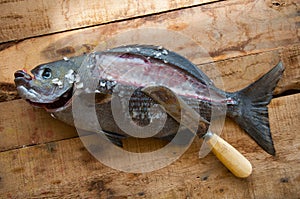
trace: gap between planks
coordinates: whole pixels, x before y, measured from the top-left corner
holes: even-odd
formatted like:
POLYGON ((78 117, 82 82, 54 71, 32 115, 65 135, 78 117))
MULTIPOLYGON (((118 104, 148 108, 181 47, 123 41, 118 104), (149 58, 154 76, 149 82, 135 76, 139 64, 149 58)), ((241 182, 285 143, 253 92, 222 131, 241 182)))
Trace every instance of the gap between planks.
POLYGON ((85 1, 84 4, 75 1, 65 2, 61 0, 57 0, 45 3, 40 1, 26 1, 2 2, 0 5, 0 9, 4 11, 0 13, 0 25, 2 28, 0 32, 0 43, 16 40, 21 40, 46 35, 84 28, 88 28, 99 25, 103 25, 115 22, 120 22, 137 18, 175 11, 180 9, 184 9, 216 2, 219 0, 203 0, 185 1, 179 0, 171 1, 167 0, 157 1, 131 1, 123 0, 116 2, 110 0, 100 1, 102 2, 91 0, 85 1))

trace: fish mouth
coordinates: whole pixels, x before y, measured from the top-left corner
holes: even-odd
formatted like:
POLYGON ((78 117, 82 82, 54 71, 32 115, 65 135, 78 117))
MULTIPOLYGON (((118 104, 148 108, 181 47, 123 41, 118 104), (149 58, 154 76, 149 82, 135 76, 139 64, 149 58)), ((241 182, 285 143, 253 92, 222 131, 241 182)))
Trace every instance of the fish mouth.
POLYGON ((32 77, 24 70, 19 70, 14 73, 15 79, 18 79, 16 80, 20 79, 24 79, 28 81, 32 80, 32 77))
POLYGON ((55 112, 60 111, 66 108, 71 103, 73 94, 73 87, 72 87, 68 90, 62 95, 59 98, 52 102, 45 103, 39 102, 35 102, 28 99, 26 101, 30 103, 32 105, 36 107, 40 107, 45 109, 49 112, 55 112))
POLYGON ((15 81, 19 95, 33 106, 43 108, 47 110, 49 112, 56 112, 64 109, 70 104, 73 94, 73 86, 62 94, 54 99, 50 100, 48 96, 39 92, 38 92, 32 87, 30 82, 34 78, 31 76, 23 70, 20 70, 15 72, 14 77, 15 75, 15 81))

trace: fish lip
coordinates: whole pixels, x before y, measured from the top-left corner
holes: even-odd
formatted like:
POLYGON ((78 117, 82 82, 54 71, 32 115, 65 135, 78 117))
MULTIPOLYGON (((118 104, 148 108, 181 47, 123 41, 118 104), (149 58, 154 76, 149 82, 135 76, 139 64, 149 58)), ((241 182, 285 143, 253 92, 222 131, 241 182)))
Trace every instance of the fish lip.
POLYGON ((29 87, 30 81, 34 78, 30 77, 32 76, 30 75, 23 70, 19 70, 15 72, 14 75, 15 78, 14 81, 17 87, 25 86, 23 87, 26 87, 24 88, 29 87))
POLYGON ((18 79, 16 80, 21 79, 28 80, 28 81, 32 80, 32 76, 27 73, 25 73, 27 72, 23 70, 19 70, 15 72, 14 75, 15 79, 18 79))
POLYGON ((23 77, 16 77, 14 80, 14 81, 17 86, 22 85, 28 85, 31 80, 28 79, 23 77))
MULTIPOLYGON (((18 86, 17 84, 17 89, 20 96, 24 99, 31 102, 36 103, 40 103, 44 102, 45 99, 46 101, 45 97, 40 94, 33 89, 32 88, 28 88, 28 85, 24 84, 26 85, 19 84, 18 86)), ((45 103, 52 103, 57 100, 50 100, 45 103)))

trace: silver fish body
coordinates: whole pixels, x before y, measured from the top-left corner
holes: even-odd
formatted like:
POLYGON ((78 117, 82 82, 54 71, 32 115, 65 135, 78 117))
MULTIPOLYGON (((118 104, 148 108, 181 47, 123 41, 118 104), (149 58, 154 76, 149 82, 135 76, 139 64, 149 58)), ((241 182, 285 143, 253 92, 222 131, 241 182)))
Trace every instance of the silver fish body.
MULTIPOLYGON (((157 46, 134 45, 130 46, 124 46, 105 51, 99 52, 41 65, 37 67, 32 71, 34 78, 23 71, 16 71, 15 76, 15 82, 21 96, 35 106, 43 107, 61 120, 72 125, 73 119, 71 104, 74 91, 79 91, 84 94, 95 96, 95 107, 101 128, 110 136, 115 137, 122 136, 126 137, 127 133, 121 129, 115 120, 112 108, 112 97, 118 98, 120 105, 117 109, 139 126, 146 126, 165 117, 164 112, 152 99, 142 92, 141 88, 151 85, 162 85, 171 89, 192 107, 200 112, 201 116, 210 122, 212 108, 223 109, 225 104, 227 110, 226 114, 234 120, 267 152, 274 155, 275 151, 273 144, 269 127, 267 106, 272 98, 272 93, 284 69, 281 63, 254 83, 242 90, 234 93, 229 93, 216 88, 211 80, 191 62, 176 53, 157 46), (123 99, 127 99, 128 103, 122 106, 123 99), (158 106, 155 112, 151 112, 151 108, 158 106), (121 111, 127 107, 128 111, 121 111)), ((161 130, 154 137, 167 138, 176 134, 179 124, 170 117, 166 116, 166 122, 161 130)), ((205 135, 207 129, 199 129, 199 136, 205 135)), ((86 124, 82 124, 83 129, 90 130, 86 124)), ((85 103, 91 103, 87 99, 85 103)))

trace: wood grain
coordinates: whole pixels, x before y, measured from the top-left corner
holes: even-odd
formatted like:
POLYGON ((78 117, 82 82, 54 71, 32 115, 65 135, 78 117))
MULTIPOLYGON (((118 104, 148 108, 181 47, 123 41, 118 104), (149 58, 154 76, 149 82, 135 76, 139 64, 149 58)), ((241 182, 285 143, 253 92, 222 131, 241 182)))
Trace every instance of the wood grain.
POLYGON ((299 166, 300 144, 300 136, 298 132, 300 112, 300 94, 274 99, 270 105, 270 113, 271 127, 277 153, 276 157, 271 157, 264 152, 231 121, 227 120, 222 136, 239 150, 253 163, 253 173, 248 179, 237 179, 221 165, 213 155, 209 155, 203 159, 198 159, 199 143, 195 141, 191 147, 179 160, 164 168, 153 172, 141 174, 129 174, 111 169, 101 164, 88 153, 78 138, 69 139, 0 153, 0 196, 7 198, 124 198, 226 198, 298 198, 300 190, 300 170, 299 166))
POLYGON ((40 37, 28 39, 21 42, 10 45, 0 51, 0 82, 13 82, 13 72, 18 69, 23 68, 28 70, 39 64, 61 59, 65 56, 71 56, 80 55, 85 52, 93 51, 96 46, 107 47, 136 43, 144 43, 158 45, 163 45, 185 56, 196 64, 200 64, 215 61, 256 53, 264 52, 299 43, 299 0, 290 1, 274 6, 273 1, 253 0, 235 0, 231 1, 223 1, 192 8, 177 10, 172 12, 160 14, 83 29, 40 37), (204 51, 199 53, 200 46, 204 51))
MULTIPOLYGON (((294 45, 282 50, 278 50, 229 59, 198 66, 212 78, 219 88, 229 91, 236 91, 249 85, 260 77, 273 67, 280 60, 282 60, 286 69, 283 76, 275 90, 275 94, 280 94, 287 90, 294 89, 300 90, 300 52, 299 54, 300 45, 294 45)), ((22 100, 16 100, 10 102, 0 103, 0 112, 2 113, 0 119, 0 135, 3 139, 0 139, 0 150, 3 151, 16 148, 19 148, 23 146, 49 142, 62 139, 67 139, 76 136, 76 133, 74 128, 66 126, 50 117, 44 110, 31 107, 29 104, 22 100), (47 119, 50 122, 43 121, 47 119)))
MULTIPOLYGON (((215 84, 220 88, 227 91, 236 91, 245 87, 266 73, 281 60, 286 68, 285 72, 274 93, 277 95, 289 90, 300 90, 300 43, 276 50, 265 52, 252 54, 244 56, 208 63, 197 65, 201 70, 214 80, 215 84)), ((0 72, 0 80, 4 80, 3 85, 9 85, 10 88, 13 88, 13 73, 18 69, 23 67, 11 67, 5 68, 4 66, 1 74, 0 72)), ((0 83, 0 98, 3 101, 16 98, 17 96, 16 90, 7 90, 6 86, 1 87, 1 81, 0 83)), ((33 68, 33 66, 28 66, 26 70, 33 68)))
MULTIPOLYGON (((298 0, 277 1, 271 0, 238 0, 224 1, 202 0, 182 1, 120 1, 116 2, 109 0, 99 2, 88 0, 85 4, 75 0, 66 1, 60 0, 49 1, 27 0, 0 0, 0 43, 18 39, 24 40, 0 44, 0 86, 13 84, 13 73, 18 69, 24 68, 29 70, 40 64, 93 51, 96 46, 107 47, 132 43, 146 43, 164 46, 182 54, 197 65, 212 78, 219 87, 229 91, 233 91, 243 88, 264 74, 282 59, 286 70, 276 89, 275 94, 281 94, 286 91, 300 89, 300 17, 298 0), (199 46, 205 51, 199 54, 199 46)), ((236 179, 211 153, 203 159, 198 159, 200 143, 195 141, 182 157, 167 167, 153 172, 140 174, 130 174, 118 171, 105 166, 99 162, 87 151, 73 128, 55 120, 41 109, 35 109, 22 100, 17 100, 0 103, 0 198, 273 198, 299 198, 300 188, 300 137, 298 128, 300 124, 300 93, 272 99, 269 112, 272 134, 277 154, 274 158, 267 154, 232 121, 227 120, 221 136, 246 156, 253 164, 253 173, 248 179, 236 179)), ((141 152, 153 150, 165 145, 163 141, 151 140, 137 144, 136 140, 130 139, 124 142, 125 148, 130 151, 141 152)), ((15 96, 10 89, 3 92, 7 100, 15 96)))
POLYGON ((281 94, 286 91, 291 90, 300 90, 300 44, 295 44, 287 47, 276 50, 260 53, 253 54, 246 56, 217 61, 213 63, 203 64, 197 66, 209 76, 209 77, 213 79, 216 85, 220 88, 227 91, 233 92, 241 89, 249 85, 269 71, 272 68, 280 61, 282 61, 285 68, 285 71, 274 92, 275 95, 281 94))
MULTIPOLYGON (((300 83, 300 55, 299 51, 300 45, 294 45, 285 49, 250 55, 201 65, 199 67, 214 80, 219 88, 229 91, 236 91, 245 87, 260 77, 273 67, 279 60, 282 60, 286 69, 283 76, 275 90, 275 94, 280 94, 287 90, 294 89, 300 90, 299 81, 300 83)), ((0 146, 0 151, 3 151, 15 148, 19 148, 23 146, 49 142, 62 139, 66 139, 77 135, 74 128, 66 126, 50 117, 44 110, 34 108, 22 100, 16 100, 11 102, 0 103, 0 112, 2 113, 0 119, 0 133, 1 137, 0 146), (48 121, 43 121, 47 119, 48 121)))
POLYGON ((120 1, 108 0, 97 1, 93 0, 66 0, 68 1, 60 0, 45 1, 35 0, 18 0, 8 1, 0 1, 0 28, 0 43, 14 40, 18 40, 30 37, 69 30, 111 22, 141 16, 192 6, 199 5, 210 2, 213 2, 217 0, 192 0, 188 1, 184 0, 178 0, 170 1, 166 0, 154 1, 138 1, 118 0, 120 1))
POLYGON ((47 113, 41 109, 34 108, 27 103, 23 100, 16 100, 9 102, 4 102, 0 103, 0 110, 1 114, 0 121, 0 151, 4 151, 16 148, 25 147, 29 145, 34 145, 44 143, 75 137, 78 136, 74 128, 63 123, 53 118, 47 113))

